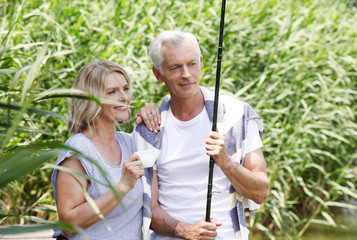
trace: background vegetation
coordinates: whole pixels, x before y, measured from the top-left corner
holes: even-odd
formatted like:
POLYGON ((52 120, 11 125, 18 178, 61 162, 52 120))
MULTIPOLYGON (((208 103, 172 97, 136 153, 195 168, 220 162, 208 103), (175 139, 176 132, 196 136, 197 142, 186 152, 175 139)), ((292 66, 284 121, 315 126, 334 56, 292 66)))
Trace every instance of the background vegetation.
MULTIPOLYGON (((248 213, 252 238, 308 238, 310 229, 322 229, 322 235, 347 238, 356 234, 356 214, 345 222, 338 218, 340 211, 356 211, 357 206, 350 203, 357 198, 356 182, 357 148, 357 2, 353 0, 297 0, 243 0, 239 1, 227 1, 221 91, 249 102, 264 120, 264 153, 268 166, 268 172, 271 183, 270 197, 257 213, 248 213)), ((5 226, 55 222, 57 218, 50 179, 53 169, 50 164, 54 162, 62 143, 69 137, 66 125, 66 118, 69 114, 68 105, 68 91, 60 92, 54 90, 71 88, 78 70, 87 63, 95 59, 106 58, 120 63, 130 72, 134 82, 133 116, 145 104, 158 104, 167 91, 157 83, 152 73, 148 50, 149 43, 161 30, 180 29, 194 33, 200 42, 204 63, 201 85, 214 87, 221 1, 206 0, 186 1, 147 0, 69 1, 10 1, 0 0, 0 223, 5 226)), ((132 121, 121 129, 130 133, 135 125, 132 121)))

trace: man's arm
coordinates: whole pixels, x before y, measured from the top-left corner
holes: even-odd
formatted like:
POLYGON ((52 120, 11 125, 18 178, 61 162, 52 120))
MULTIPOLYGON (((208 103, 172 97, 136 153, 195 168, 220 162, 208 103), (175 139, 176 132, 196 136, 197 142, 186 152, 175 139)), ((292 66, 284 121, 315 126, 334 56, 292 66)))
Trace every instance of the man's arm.
POLYGON ((268 197, 269 193, 269 180, 267 176, 266 169, 266 164, 261 150, 260 148, 250 153, 246 154, 245 160, 243 166, 239 163, 232 160, 228 161, 221 167, 223 171, 231 182, 235 189, 242 195, 250 199, 259 204, 263 203, 268 197))
POLYGON ((247 154, 246 154, 243 166, 239 163, 233 160, 232 157, 227 154, 225 144, 225 137, 216 132, 211 132, 206 139, 206 148, 207 154, 213 157, 216 163, 222 170, 230 181, 237 192, 245 197, 250 199, 259 204, 264 202, 267 198, 269 194, 269 181, 266 170, 266 164, 262 152, 260 148, 247 154))
POLYGON ((160 234, 169 236, 174 237, 178 237, 186 239, 214 239, 217 235, 216 228, 222 224, 216 220, 211 218, 211 222, 206 222, 202 219, 194 224, 187 223, 176 220, 160 207, 158 199, 159 196, 157 174, 157 171, 154 171, 153 179, 151 187, 151 210, 152 214, 151 229, 160 234))

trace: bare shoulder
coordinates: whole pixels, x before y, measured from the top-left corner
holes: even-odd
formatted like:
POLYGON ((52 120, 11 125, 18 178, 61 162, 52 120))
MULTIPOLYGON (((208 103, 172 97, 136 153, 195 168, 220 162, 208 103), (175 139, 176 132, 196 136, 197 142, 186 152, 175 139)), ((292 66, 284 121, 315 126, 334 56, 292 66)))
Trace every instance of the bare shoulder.
POLYGON ((60 167, 61 166, 80 172, 85 173, 85 171, 79 159, 74 157, 70 157, 65 159, 60 163, 60 167))

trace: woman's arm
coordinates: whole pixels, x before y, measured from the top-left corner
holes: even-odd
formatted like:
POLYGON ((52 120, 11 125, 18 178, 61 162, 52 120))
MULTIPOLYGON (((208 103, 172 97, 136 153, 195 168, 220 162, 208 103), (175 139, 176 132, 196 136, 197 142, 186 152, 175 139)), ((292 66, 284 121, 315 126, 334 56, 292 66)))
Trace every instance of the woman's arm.
POLYGON ((148 105, 139 110, 139 111, 137 114, 136 124, 140 124, 144 122, 148 130, 149 130, 156 133, 160 130, 161 119, 161 115, 159 110, 156 106, 150 105, 148 105))
MULTIPOLYGON (((85 198, 82 189, 88 190, 89 182, 87 179, 77 176, 72 175, 66 172, 60 171, 59 170, 57 180, 57 207, 60 221, 67 222, 76 225, 85 229, 98 222, 100 218, 89 203, 85 201, 85 198)), ((144 170, 138 166, 142 165, 137 154, 135 153, 124 162, 122 176, 119 182, 114 187, 119 193, 119 199, 117 199, 113 191, 109 191, 103 195, 94 200, 98 208, 103 216, 108 215, 117 205, 126 194, 132 189, 133 189, 137 180, 144 175, 144 170)), ((85 170, 79 160, 75 158, 68 158, 61 163, 61 166, 86 174, 85 170)), ((64 231, 66 235, 74 234, 76 232, 70 231, 64 231)))

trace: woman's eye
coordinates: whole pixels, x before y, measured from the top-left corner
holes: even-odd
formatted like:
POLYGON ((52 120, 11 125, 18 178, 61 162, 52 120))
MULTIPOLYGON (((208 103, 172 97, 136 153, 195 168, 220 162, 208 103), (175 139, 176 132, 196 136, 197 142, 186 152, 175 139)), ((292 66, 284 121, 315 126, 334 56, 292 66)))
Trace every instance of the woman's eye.
POLYGON ((108 92, 108 95, 110 95, 114 93, 115 93, 114 89, 113 91, 108 92))

